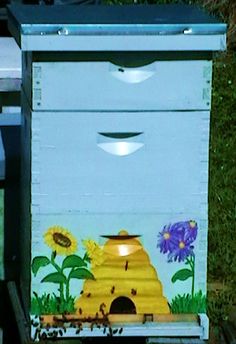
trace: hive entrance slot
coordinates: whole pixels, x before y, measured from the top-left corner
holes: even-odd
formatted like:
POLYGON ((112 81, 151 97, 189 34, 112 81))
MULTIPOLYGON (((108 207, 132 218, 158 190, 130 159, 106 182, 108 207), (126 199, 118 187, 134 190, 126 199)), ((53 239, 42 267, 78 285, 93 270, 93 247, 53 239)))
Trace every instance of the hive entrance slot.
POLYGON ((127 297, 119 297, 115 299, 114 299, 111 305, 110 310, 110 314, 136 314, 136 309, 135 305, 132 301, 132 300, 127 297))

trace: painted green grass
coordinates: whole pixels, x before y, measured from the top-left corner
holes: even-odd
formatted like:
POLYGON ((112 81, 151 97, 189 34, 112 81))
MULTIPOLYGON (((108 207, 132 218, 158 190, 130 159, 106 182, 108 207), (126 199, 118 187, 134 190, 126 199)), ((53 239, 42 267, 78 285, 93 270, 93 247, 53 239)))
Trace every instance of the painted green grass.
POLYGON ((60 298, 53 294, 52 295, 45 293, 41 296, 40 296, 36 293, 35 292, 31 300, 31 314, 34 315, 39 315, 58 314, 73 313, 75 312, 74 303, 75 298, 69 296, 69 300, 61 302, 60 298))
POLYGON ((171 312, 175 314, 184 313, 189 313, 193 314, 204 313, 206 312, 206 296, 202 294, 201 290, 199 292, 194 294, 194 296, 193 296, 189 294, 177 295, 172 301, 170 305, 171 311, 171 312))

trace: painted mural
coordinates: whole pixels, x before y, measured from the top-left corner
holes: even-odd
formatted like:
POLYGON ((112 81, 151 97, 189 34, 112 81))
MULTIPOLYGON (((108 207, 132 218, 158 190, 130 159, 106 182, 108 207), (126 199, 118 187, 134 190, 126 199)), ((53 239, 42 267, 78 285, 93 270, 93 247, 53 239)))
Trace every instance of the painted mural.
POLYGON ((160 252, 167 256, 167 261, 171 264, 176 262, 179 263, 183 262, 186 266, 186 267, 176 271, 176 273, 172 276, 171 281, 173 283, 180 281, 185 281, 189 279, 191 280, 191 289, 190 293, 178 295, 171 301, 170 307, 172 313, 198 313, 206 311, 206 299, 201 290, 196 293, 194 288, 195 280, 195 262, 194 243, 197 237, 198 231, 198 227, 196 222, 192 220, 188 221, 184 221, 166 225, 159 234, 157 247, 160 249, 160 252))
MULTIPOLYGON (((70 283, 72 279, 95 279, 88 266, 90 262, 89 254, 86 252, 83 257, 75 254, 78 248, 78 244, 76 238, 66 229, 60 226, 55 226, 48 228, 44 235, 45 244, 51 248, 51 254, 49 257, 45 256, 37 256, 33 258, 32 265, 32 271, 35 278, 39 270, 50 266, 54 271, 46 274, 40 283, 50 283, 56 285, 55 290, 56 291, 51 294, 46 293, 40 296, 35 291, 33 292, 34 296, 31 303, 32 313, 37 315, 46 314, 61 314, 65 312, 70 313, 75 313, 76 309, 74 304, 75 298, 71 296, 70 289, 70 283), (58 256, 64 257, 63 261, 58 262, 58 256)), ((91 253, 91 249, 87 251, 91 253)))
POLYGON ((205 312, 206 297, 201 290, 195 291, 195 258, 194 247, 198 232, 198 224, 193 220, 188 220, 165 225, 153 239, 156 243, 156 249, 165 259, 168 267, 175 266, 175 272, 170 280, 161 280, 158 273, 158 264, 154 265, 151 261, 147 249, 142 243, 142 236, 138 234, 130 234, 125 228, 112 235, 100 235, 104 241, 103 246, 91 238, 77 239, 67 228, 57 225, 47 228, 43 236, 44 244, 49 250, 50 254, 34 256, 32 262, 32 281, 37 278, 39 273, 41 274, 40 285, 45 285, 45 292, 41 293, 36 289, 32 291, 31 314, 36 316, 62 314, 74 314, 77 318, 86 319, 94 319, 103 318, 109 314, 160 314, 167 315, 173 313, 198 313, 205 312), (191 286, 189 292, 179 293, 168 299, 165 295, 166 286, 175 290, 176 282, 184 284, 188 282, 191 286), (71 285, 76 280, 80 282, 77 292, 71 290, 71 285))
POLYGON ((86 316, 94 316, 100 308, 101 302, 103 305, 103 312, 111 314, 137 314, 154 313, 167 314, 170 312, 167 300, 163 295, 163 288, 156 271, 151 263, 148 255, 141 243, 135 235, 131 235, 125 230, 121 230, 117 235, 107 236, 107 240, 103 248, 104 256, 104 261, 92 269, 96 280, 85 280, 83 288, 83 294, 75 301, 76 309, 81 309, 86 316), (88 303, 88 295, 90 295, 90 300, 88 303))

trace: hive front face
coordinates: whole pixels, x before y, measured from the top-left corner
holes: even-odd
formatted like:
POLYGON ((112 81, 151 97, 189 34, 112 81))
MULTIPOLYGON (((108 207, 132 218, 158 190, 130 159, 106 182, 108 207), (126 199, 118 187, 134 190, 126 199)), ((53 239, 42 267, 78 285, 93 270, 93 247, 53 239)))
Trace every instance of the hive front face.
POLYGON ((11 6, 9 12, 9 28, 23 50, 23 108, 22 131, 23 144, 22 203, 22 226, 21 230, 24 258, 21 275, 22 291, 26 313, 30 313, 32 322, 32 338, 36 340, 48 337, 100 336, 109 335, 160 337, 200 337, 207 340, 208 319, 205 314, 206 297, 207 211, 209 116, 211 92, 211 51, 225 50, 225 26, 195 7, 178 5, 141 6, 67 6, 55 8, 48 6, 11 6))
POLYGON ((187 335, 187 329, 192 331, 190 335, 203 336, 203 330, 196 315, 205 313, 206 295, 208 131, 210 98, 211 66, 210 61, 156 61, 145 67, 114 67, 109 63, 65 62, 32 62, 32 66, 25 75, 25 94, 23 103, 24 123, 23 127, 25 174, 23 182, 25 192, 23 226, 26 230, 31 232, 31 282, 27 281, 27 271, 23 286, 29 286, 32 322, 32 336, 37 339, 46 336, 102 335, 107 334, 149 336, 187 335), (169 80, 168 63, 176 78, 170 85, 170 95, 165 80, 169 80), (191 83, 200 91, 191 92, 189 88, 191 83), (180 80, 180 70, 189 72, 180 80), (67 72, 62 84, 62 70, 67 72), (39 329, 37 316, 42 324, 39 329))

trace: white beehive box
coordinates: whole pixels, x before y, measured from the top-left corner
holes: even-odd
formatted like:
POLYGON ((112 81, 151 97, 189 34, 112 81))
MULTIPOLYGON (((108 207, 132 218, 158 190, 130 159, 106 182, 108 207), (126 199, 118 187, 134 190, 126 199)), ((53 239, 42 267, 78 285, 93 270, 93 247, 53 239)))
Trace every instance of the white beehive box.
POLYGON ((4 271, 8 268, 11 269, 12 258, 15 254, 14 247, 11 250, 12 243, 9 243, 7 230, 4 234, 4 227, 13 222, 9 219, 3 218, 7 213, 12 217, 12 206, 8 204, 10 203, 4 204, 5 200, 10 200, 9 194, 11 194, 11 186, 9 187, 10 182, 9 181, 14 173, 10 171, 15 162, 14 149, 13 148, 9 154, 9 146, 14 147, 12 140, 12 133, 11 129, 8 130, 9 127, 19 125, 19 113, 16 115, 18 108, 14 106, 16 101, 10 92, 15 92, 20 90, 21 76, 21 52, 13 37, 0 37, 0 182, 1 186, 0 195, 0 281, 10 276, 4 271), (6 179, 6 171, 10 172, 6 179), (4 211, 4 205, 9 208, 4 211), (4 247, 4 242, 8 244, 4 247), (6 263, 10 265, 6 267, 6 263), (6 101, 8 97, 8 102, 6 101))
POLYGON ((23 141, 22 216, 23 260, 21 281, 26 312, 32 317, 32 336, 36 339, 57 335, 69 337, 82 336, 102 336, 108 334, 154 337, 196 337, 208 339, 208 324, 206 313, 207 219, 208 149, 211 94, 212 52, 225 49, 225 26, 194 7, 182 6, 134 6, 63 7, 63 11, 48 7, 25 7, 11 6, 10 11, 10 27, 23 51, 22 136, 23 141), (55 323, 60 329, 53 330, 55 323), (38 317, 42 325, 38 327, 38 317))

